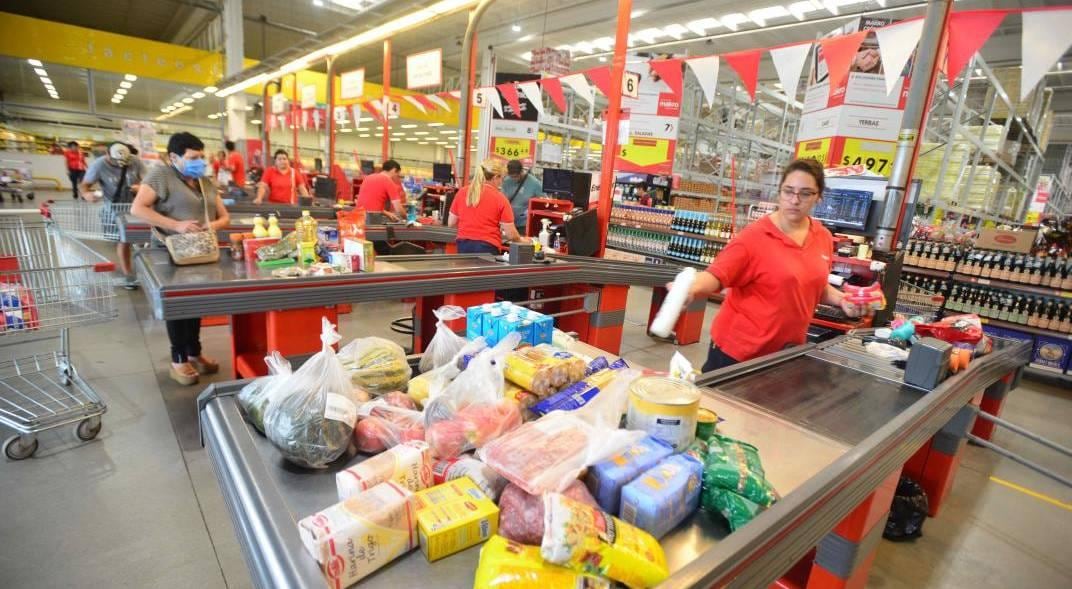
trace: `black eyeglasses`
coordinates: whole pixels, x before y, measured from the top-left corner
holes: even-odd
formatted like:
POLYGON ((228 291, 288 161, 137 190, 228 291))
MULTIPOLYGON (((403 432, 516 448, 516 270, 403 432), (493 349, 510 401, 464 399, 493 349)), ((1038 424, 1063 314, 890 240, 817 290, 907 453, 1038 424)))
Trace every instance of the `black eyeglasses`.
POLYGON ((818 194, 818 192, 810 189, 795 189, 784 185, 781 189, 781 195, 786 198, 789 198, 795 196, 803 201, 814 199, 818 194))

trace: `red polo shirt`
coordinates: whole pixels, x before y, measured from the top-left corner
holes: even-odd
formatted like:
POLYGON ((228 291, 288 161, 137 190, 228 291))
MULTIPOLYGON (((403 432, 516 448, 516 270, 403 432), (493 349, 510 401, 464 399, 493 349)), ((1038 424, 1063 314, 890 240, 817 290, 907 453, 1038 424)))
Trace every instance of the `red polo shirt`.
POLYGON ((723 288, 732 288, 711 326, 711 341, 732 358, 743 362, 805 341, 808 325, 828 283, 828 276, 832 268, 833 240, 829 231, 813 218, 803 246, 798 245, 772 222, 768 216, 747 227, 726 246, 707 270, 719 280, 723 288))
POLYGON ((85 171, 87 168, 84 155, 78 147, 73 149, 65 149, 63 152, 66 162, 67 168, 70 171, 85 171))
POLYGON ((239 152, 235 151, 228 154, 226 158, 227 166, 231 168, 234 183, 239 187, 244 187, 246 182, 244 162, 242 156, 239 152))
POLYGON ((295 191, 298 184, 308 187, 306 176, 292 167, 286 172, 280 172, 277 167, 273 166, 266 169, 260 181, 267 185, 269 191, 267 197, 268 202, 287 204, 297 203, 295 191))
POLYGON ((380 172, 366 176, 361 184, 357 199, 357 206, 363 208, 368 212, 380 212, 394 208, 389 206, 389 201, 401 201, 404 195, 402 187, 384 173, 380 172))
POLYGON ((504 194, 493 186, 484 183, 480 199, 475 207, 469 206, 467 200, 470 186, 463 187, 456 195, 451 206, 450 213, 458 216, 457 235, 455 239, 478 240, 500 247, 502 243, 500 223, 514 224, 514 216, 512 207, 504 194))

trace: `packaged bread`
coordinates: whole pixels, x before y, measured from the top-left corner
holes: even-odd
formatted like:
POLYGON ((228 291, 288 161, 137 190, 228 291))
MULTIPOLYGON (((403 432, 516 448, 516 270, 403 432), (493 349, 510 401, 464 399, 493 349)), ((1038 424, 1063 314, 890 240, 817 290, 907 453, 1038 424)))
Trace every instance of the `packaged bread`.
POLYGON ((384 482, 392 481, 415 493, 432 485, 432 455, 429 445, 423 441, 408 441, 336 473, 336 483, 339 500, 343 501, 384 482))
POLYGON ((481 549, 479 562, 474 583, 474 589, 610 589, 610 582, 605 579, 545 562, 540 554, 540 548, 521 544, 500 536, 492 536, 481 549))
POLYGON ((552 394, 560 388, 584 378, 586 368, 584 360, 567 352, 561 351, 546 345, 527 347, 516 350, 507 355, 504 375, 508 380, 541 397, 552 394))

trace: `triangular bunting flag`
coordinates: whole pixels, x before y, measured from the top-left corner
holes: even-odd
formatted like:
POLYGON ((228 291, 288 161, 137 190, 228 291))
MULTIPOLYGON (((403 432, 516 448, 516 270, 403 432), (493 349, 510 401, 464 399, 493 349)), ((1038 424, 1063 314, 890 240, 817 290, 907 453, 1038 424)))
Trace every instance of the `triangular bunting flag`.
POLYGON ((517 89, 513 82, 498 84, 496 87, 501 94, 503 98, 505 98, 514 118, 521 118, 522 115, 520 102, 517 89))
POLYGON ((605 96, 609 97, 611 90, 610 66, 588 69, 584 73, 596 88, 605 96))
POLYGON ((378 100, 374 100, 370 101, 362 102, 362 106, 366 112, 368 112, 373 119, 381 124, 384 124, 384 118, 378 100))
POLYGON ((761 54, 759 50, 753 50, 726 54, 721 57, 731 66, 737 74, 751 97, 754 101, 758 76, 758 71, 761 54))
POLYGON ((875 30, 882 62, 887 94, 892 93, 919 41, 923 26, 923 18, 918 18, 901 22, 875 30))
POLYGON ((265 123, 269 132, 271 132, 275 127, 276 120, 274 116, 267 116, 265 123))
MULTIPOLYGON (((955 80, 977 51, 983 46, 1005 17, 1007 11, 997 10, 977 10, 966 12, 953 12, 949 18, 947 39, 948 47, 946 72, 947 78, 950 82, 955 80)), ((1028 31, 1025 27, 1026 34, 1033 35, 1034 31, 1028 31)))
POLYGON ((433 112, 438 110, 438 106, 434 101, 430 100, 428 96, 422 94, 418 94, 412 97, 423 105, 426 109, 433 112))
POLYGON ((416 99, 416 97, 409 95, 403 95, 402 98, 408 102, 416 108, 423 113, 427 114, 427 110, 423 104, 416 99))
POLYGON ((578 96, 586 101, 590 104, 594 104, 594 94, 584 75, 579 73, 562 76, 560 80, 571 88, 578 96))
POLYGON ((566 113, 566 103, 560 79, 556 78, 545 78, 540 81, 541 89, 550 97, 560 112, 566 113))
POLYGON ((460 100, 461 96, 461 91, 459 90, 453 90, 446 93, 446 94, 457 100, 460 100))
POLYGON ((649 62, 649 66, 657 73, 662 80, 669 88, 672 93, 678 96, 682 95, 683 76, 682 65, 681 60, 671 59, 669 60, 654 60, 649 62))
POLYGON ((544 109, 542 101, 542 95, 539 86, 536 82, 524 82, 519 84, 519 87, 526 98, 536 109, 539 117, 541 120, 544 116, 544 109))
POLYGON ((448 112, 452 112, 452 111, 449 105, 443 97, 439 95, 427 95, 426 98, 431 102, 446 110, 448 112))
POLYGON ((706 101, 709 107, 713 107, 716 92, 717 82, 719 71, 719 57, 715 55, 691 59, 687 59, 685 62, 692 71, 698 82, 703 92, 706 101))
POLYGON ((818 40, 823 57, 827 65, 829 88, 831 94, 842 87, 848 76, 850 68, 862 42, 869 32, 865 30, 850 34, 832 37, 818 40))
POLYGON ((499 118, 504 118, 501 96, 495 87, 484 88, 488 100, 498 116, 499 118))
POLYGON ((1022 59, 1022 68, 1020 96, 1022 101, 1033 90, 1035 86, 1065 52, 1072 43, 1072 9, 1060 10, 1026 11, 1023 14, 1022 59))
POLYGON ((309 117, 310 113, 308 109, 303 109, 301 112, 301 130, 307 130, 309 122, 309 117))
POLYGON ((795 99, 801 76, 802 70, 812 46, 811 42, 776 48, 770 50, 771 57, 784 93, 791 99, 795 99))
POLYGON ((320 109, 313 109, 311 114, 313 121, 313 123, 315 130, 319 131, 320 127, 321 118, 320 109))
POLYGON ((359 102, 354 104, 350 105, 350 109, 355 131, 361 128, 361 111, 359 102))

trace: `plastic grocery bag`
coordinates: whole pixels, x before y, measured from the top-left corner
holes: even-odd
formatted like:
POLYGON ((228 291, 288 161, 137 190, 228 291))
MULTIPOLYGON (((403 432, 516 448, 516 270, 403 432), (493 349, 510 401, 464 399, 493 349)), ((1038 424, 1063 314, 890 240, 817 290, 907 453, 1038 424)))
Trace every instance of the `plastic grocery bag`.
POLYGON ((629 368, 619 372, 614 380, 585 406, 575 411, 553 411, 537 420, 529 422, 478 449, 478 457, 510 481, 534 496, 546 492, 560 492, 566 489, 586 467, 612 456, 644 437, 646 432, 620 429, 619 424, 628 402, 628 387, 640 373, 629 368))
POLYGON ((481 548, 474 586, 484 589, 610 589, 610 582, 605 579, 544 562, 538 547, 524 545, 507 539, 495 534, 481 548))
POLYGON ((768 507, 780 499, 772 485, 765 478, 765 473, 760 460, 758 449, 752 445, 715 433, 708 441, 708 452, 704 462, 703 483, 705 488, 719 488, 732 491, 763 507, 768 507))
POLYGON ((922 536, 922 528, 929 510, 928 496, 920 484, 908 477, 901 476, 891 506, 889 515, 884 527, 883 536, 886 540, 896 541, 913 540, 922 536))
POLYGON ((322 321, 321 351, 313 355, 295 372, 285 379, 286 393, 278 402, 271 403, 265 415, 265 434, 279 450, 285 459, 295 464, 311 468, 324 468, 349 449, 357 414, 357 408, 349 377, 336 355, 332 346, 341 339, 334 326, 325 317, 322 321))
POLYGON ((446 322, 466 318, 466 311, 462 307, 454 305, 445 305, 433 311, 438 320, 436 327, 436 332, 422 355, 419 366, 420 373, 424 373, 451 362, 455 356, 465 345, 467 341, 464 337, 457 335, 446 322))
POLYGON ((393 391, 404 391, 412 373, 404 349, 396 343, 377 337, 356 338, 340 350, 338 354, 342 364, 349 373, 352 383, 372 395, 377 396, 393 391))
POLYGON ((424 414, 420 411, 390 404, 381 397, 360 405, 357 411, 359 418, 354 431, 354 441, 359 452, 370 454, 376 454, 410 440, 425 440, 424 414))
POLYGON ((410 380, 408 387, 408 395, 417 403, 422 406, 433 396, 439 396, 445 389, 460 373, 464 359, 473 357, 486 347, 486 343, 483 337, 478 337, 466 343, 452 358, 449 362, 430 371, 417 375, 410 380))
POLYGON ((257 430, 263 433, 264 429, 264 417, 271 398, 270 394, 274 391, 278 393, 280 389, 277 385, 285 380, 293 372, 290 363, 281 355, 277 352, 273 352, 264 358, 270 375, 257 378, 242 388, 238 395, 238 403, 244 412, 247 419, 257 430))

